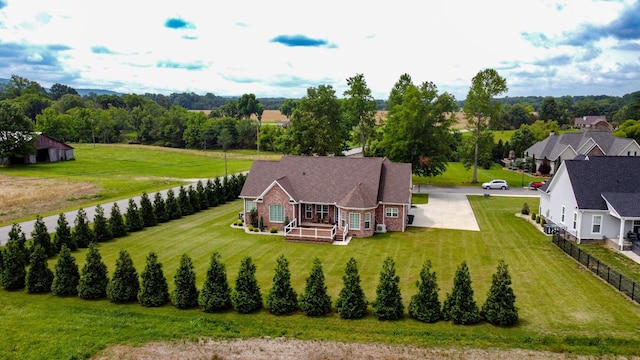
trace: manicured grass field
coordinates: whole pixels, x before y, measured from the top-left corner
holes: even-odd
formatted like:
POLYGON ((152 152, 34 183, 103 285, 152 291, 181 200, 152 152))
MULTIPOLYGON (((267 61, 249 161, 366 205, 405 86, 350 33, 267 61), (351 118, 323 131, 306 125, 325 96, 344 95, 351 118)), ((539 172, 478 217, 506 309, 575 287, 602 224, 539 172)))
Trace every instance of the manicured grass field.
MULTIPOLYGON (((441 301, 451 288, 454 272, 461 261, 467 261, 478 306, 483 304, 499 259, 504 259, 509 267, 520 313, 520 322, 516 327, 504 329, 484 323, 473 326, 456 326, 446 322, 424 324, 408 318, 395 322, 378 321, 371 314, 359 321, 343 320, 334 314, 320 318, 309 318, 300 313, 281 317, 262 312, 249 315, 240 315, 232 311, 221 314, 206 314, 198 309, 179 310, 170 305, 159 308, 145 308, 138 304, 117 305, 105 300, 91 301, 0 290, 0 330, 3 335, 0 352, 7 359, 86 358, 110 344, 137 344, 175 339, 196 340, 201 337, 236 338, 268 336, 352 342, 374 342, 442 347, 520 348, 584 354, 609 354, 640 355, 637 340, 640 336, 640 306, 630 301, 577 264, 525 220, 514 216, 526 200, 534 209, 539 205, 529 198, 471 196, 470 200, 480 226, 480 232, 411 228, 408 232, 382 234, 366 239, 355 239, 347 246, 314 245, 284 242, 281 236, 248 234, 230 226, 242 206, 240 201, 214 208, 100 245, 100 252, 111 273, 120 248, 129 250, 139 274, 143 270, 147 254, 152 250, 157 253, 171 290, 180 255, 187 252, 193 259, 198 285, 202 285, 211 254, 215 251, 221 252, 232 287, 243 256, 251 256, 257 266, 257 276, 264 298, 270 288, 277 257, 282 253, 289 261, 294 289, 300 293, 315 257, 321 258, 330 295, 335 299, 342 286, 342 276, 349 257, 357 259, 364 290, 368 299, 373 300, 383 259, 388 255, 395 259, 405 306, 416 291, 415 284, 423 262, 430 259, 437 274, 441 301)), ((73 253, 82 267, 86 250, 73 253)))
POLYGON ((507 181, 510 187, 518 187, 527 186, 530 181, 541 181, 540 177, 534 177, 527 173, 523 174, 519 172, 513 171, 503 168, 497 164, 493 164, 490 169, 478 168, 478 184, 472 183, 473 175, 473 168, 466 170, 461 162, 449 162, 445 173, 441 175, 433 177, 421 177, 413 175, 413 185, 453 186, 475 186, 479 187, 482 183, 494 179, 503 179, 507 181))

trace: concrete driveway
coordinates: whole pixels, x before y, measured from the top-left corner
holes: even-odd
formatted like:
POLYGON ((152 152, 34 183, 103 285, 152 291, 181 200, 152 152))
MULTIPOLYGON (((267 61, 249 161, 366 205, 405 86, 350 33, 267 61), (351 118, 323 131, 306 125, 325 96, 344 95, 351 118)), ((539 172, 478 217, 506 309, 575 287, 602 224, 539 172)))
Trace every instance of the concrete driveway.
POLYGON ((476 220, 470 204, 465 194, 447 193, 430 193, 428 204, 415 205, 410 209, 409 214, 414 214, 414 220, 411 226, 450 229, 476 231, 481 231, 476 220))

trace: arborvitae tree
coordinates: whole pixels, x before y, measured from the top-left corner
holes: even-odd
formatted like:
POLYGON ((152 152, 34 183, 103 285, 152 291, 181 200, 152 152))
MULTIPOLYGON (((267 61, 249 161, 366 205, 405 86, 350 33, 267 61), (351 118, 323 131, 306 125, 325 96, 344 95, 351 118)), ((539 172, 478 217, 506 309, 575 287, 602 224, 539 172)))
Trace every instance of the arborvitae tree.
POLYGON ((432 264, 430 260, 428 260, 424 263, 420 274, 420 278, 416 284, 418 288, 418 293, 411 298, 409 309, 409 314, 411 317, 423 322, 432 323, 439 321, 442 317, 441 308, 441 304, 438 297, 438 290, 437 279, 435 271, 431 271, 432 264))
POLYGON ((347 264, 343 278, 344 286, 341 290, 338 298, 336 302, 336 312, 344 319, 356 319, 364 317, 366 315, 368 303, 366 299, 360 283, 360 278, 357 267, 357 261, 352 257, 347 264))
POLYGON ((154 213, 158 222, 159 223, 163 223, 168 221, 169 220, 165 202, 160 192, 156 192, 154 196, 154 213))
POLYGON ((212 256, 210 265, 206 275, 206 278, 198 299, 199 304, 203 311, 208 313, 218 311, 226 310, 232 307, 231 298, 231 290, 228 283, 225 265, 220 260, 221 257, 219 253, 215 252, 212 256))
POLYGON ((74 257, 72 256, 69 248, 64 244, 61 249, 54 269, 55 271, 54 278, 51 289, 53 294, 59 296, 74 296, 78 294, 78 287, 80 275, 79 270, 74 257))
POLYGON ((114 203, 111 209, 110 216, 108 222, 110 230, 114 238, 123 237, 127 235, 127 229, 125 223, 118 205, 114 203))
POLYGON ((113 236, 106 217, 105 216, 103 207, 100 205, 96 205, 96 213, 94 217, 93 226, 93 231, 96 242, 103 242, 111 240, 113 236))
POLYGON ((47 259, 48 258, 43 249, 40 245, 36 245, 31 254, 30 266, 26 276, 26 287, 28 293, 45 293, 50 292, 54 276, 53 272, 49 269, 47 259))
POLYGON ((206 190, 201 181, 198 181, 196 185, 196 190, 200 204, 200 208, 201 210, 205 210, 209 208, 208 198, 207 195, 206 190))
POLYGON ((125 221, 127 232, 134 232, 139 231, 143 229, 143 224, 141 216, 135 201, 131 198, 128 202, 128 206, 127 210, 125 214, 125 221))
POLYGON ((377 297, 372 304, 373 312, 377 319, 382 320, 397 320, 403 317, 404 307, 399 286, 399 277, 396 273, 394 260, 390 257, 387 257, 384 262, 380 277, 379 283, 376 290, 377 297))
POLYGON ((78 296, 83 299, 87 300, 104 298, 106 295, 106 289, 108 284, 107 267, 102 260, 97 244, 93 242, 89 244, 89 249, 86 256, 86 261, 81 272, 78 287, 78 296))
POLYGON ((182 211, 179 203, 175 196, 175 192, 171 189, 167 190, 166 209, 168 216, 169 220, 179 219, 182 215, 182 211))
POLYGON ((145 192, 141 195, 140 206, 140 214, 142 221, 143 227, 149 227, 156 226, 158 222, 153 206, 147 193, 145 192))
POLYGON ((179 267, 174 277, 174 281, 175 287, 171 295, 171 299, 174 305, 175 306, 180 309, 187 309, 195 307, 198 305, 198 291, 196 287, 196 276, 191 258, 187 254, 183 254, 181 258, 179 267))
POLYGON ((23 252, 20 248, 18 242, 14 241, 8 241, 4 249, 3 260, 3 272, 1 277, 0 275, 0 281, 3 287, 7 290, 17 290, 25 288, 26 268, 26 263, 23 252))
POLYGON ((269 312, 276 315, 281 315, 290 313, 296 310, 298 306, 297 299, 297 294, 291 285, 290 275, 290 271, 288 266, 288 262, 284 256, 280 255, 277 262, 273 279, 273 285, 268 294, 266 301, 266 307, 269 312))
POLYGON ((225 203, 232 200, 232 192, 230 188, 229 176, 227 176, 223 178, 222 183, 222 192, 225 203))
POLYGON ((216 177, 214 181, 214 187, 217 201, 217 205, 223 204, 226 202, 225 193, 225 189, 219 177, 216 177))
POLYGON ((194 213, 196 213, 200 211, 201 210, 200 205, 200 201, 198 193, 192 185, 190 185, 187 191, 190 203, 191 206, 194 213))
POLYGON ((507 264, 502 259, 498 265, 497 270, 492 279, 492 285, 488 294, 487 299, 482 308, 481 316, 493 325, 504 326, 511 326, 516 324, 518 320, 518 310, 515 304, 516 297, 511 286, 511 279, 508 270, 507 264))
POLYGON ((235 282, 235 287, 232 293, 231 297, 233 308, 239 313, 244 314, 253 312, 261 309, 263 305, 262 296, 260 292, 260 288, 255 277, 256 267, 253 263, 251 257, 245 257, 241 263, 238 276, 235 282))
POLYGON ((162 264, 158 262, 157 255, 151 251, 147 257, 145 268, 141 275, 142 280, 140 289, 138 293, 138 300, 143 306, 150 307, 157 307, 166 304, 169 300, 168 285, 162 269, 162 264))
POLYGON ((33 243, 31 248, 32 252, 36 245, 40 245, 43 249, 48 257, 53 256, 55 253, 52 242, 51 241, 51 237, 45 224, 41 216, 38 214, 34 225, 34 229, 31 234, 33 241, 33 243))
POLYGON ((180 186, 178 196, 178 203, 181 210, 183 216, 191 215, 194 211, 190 201, 189 196, 187 189, 183 186, 180 186))
POLYGON ((216 188, 214 184, 210 179, 208 179, 206 185, 206 189, 207 199, 209 207, 214 207, 218 205, 218 194, 216 190, 216 188))
POLYGON ((74 251, 77 247, 73 242, 72 233, 67 221, 64 213, 60 213, 57 223, 56 231, 53 237, 53 242, 54 248, 56 253, 59 253, 63 245, 73 249, 74 251))
POLYGON ((80 248, 87 248, 91 243, 95 241, 95 237, 93 232, 89 224, 86 213, 81 207, 77 213, 74 223, 75 224, 72 236, 79 249, 80 248))
POLYGON ((19 224, 14 223, 8 235, 8 240, 7 244, 10 242, 15 242, 19 250, 19 254, 21 254, 23 259, 23 264, 28 264, 30 257, 30 251, 27 247, 26 242, 27 242, 26 237, 19 224))
POLYGON ((309 276, 306 280, 306 284, 304 293, 300 295, 299 301, 299 305, 302 311, 308 316, 320 316, 327 315, 331 310, 331 299, 327 292, 327 288, 325 284, 325 278, 320 260, 316 257, 313 262, 313 266, 309 276))
POLYGON ((124 303, 136 301, 140 286, 138 274, 129 253, 125 250, 120 250, 118 259, 116 260, 115 269, 112 277, 107 286, 107 298, 114 303, 124 303))
POLYGON ((448 294, 443 307, 443 315, 445 319, 450 320, 455 324, 460 324, 464 325, 477 323, 480 319, 479 309, 473 297, 474 293, 472 287, 472 283, 467 265, 465 260, 457 269, 454 278, 452 292, 448 294))

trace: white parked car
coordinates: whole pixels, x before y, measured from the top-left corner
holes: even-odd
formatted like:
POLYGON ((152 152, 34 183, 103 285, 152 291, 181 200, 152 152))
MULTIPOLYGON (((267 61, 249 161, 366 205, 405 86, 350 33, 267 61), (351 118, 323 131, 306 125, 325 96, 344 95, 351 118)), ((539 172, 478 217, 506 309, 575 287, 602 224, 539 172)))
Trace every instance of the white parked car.
POLYGON ((504 190, 508 189, 508 185, 506 181, 501 179, 497 179, 487 182, 483 183, 482 186, 483 189, 500 189, 504 190))

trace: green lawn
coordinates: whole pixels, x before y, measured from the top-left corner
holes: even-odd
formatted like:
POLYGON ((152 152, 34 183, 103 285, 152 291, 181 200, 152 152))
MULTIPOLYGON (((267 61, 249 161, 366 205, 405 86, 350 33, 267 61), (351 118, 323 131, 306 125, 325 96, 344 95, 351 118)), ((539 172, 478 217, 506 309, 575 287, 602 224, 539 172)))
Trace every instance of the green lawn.
MULTIPOLYGON (((443 347, 519 348, 583 354, 609 354, 640 355, 637 339, 640 335, 640 308, 580 266, 525 220, 514 216, 525 201, 537 209, 537 201, 527 198, 471 196, 470 200, 480 226, 481 232, 410 228, 408 232, 380 234, 368 239, 355 239, 347 246, 314 245, 284 242, 281 236, 248 234, 230 226, 242 206, 239 200, 100 245, 101 254, 111 273, 120 249, 128 249, 139 273, 143 270, 146 256, 150 250, 157 253, 171 288, 180 255, 186 253, 192 257, 200 287, 213 251, 221 252, 232 287, 241 259, 250 255, 257 266, 257 277, 265 298, 271 284, 277 257, 282 253, 289 261, 293 286, 298 292, 302 291, 314 257, 321 258, 330 295, 335 299, 341 287, 344 268, 350 256, 357 260, 364 290, 368 299, 373 300, 383 259, 392 256, 396 262, 405 306, 416 291, 415 284, 423 262, 430 259, 437 274, 441 301, 450 290, 456 267, 467 260, 477 303, 482 305, 499 259, 504 259, 509 266, 520 314, 520 323, 512 328, 503 329, 484 323, 473 326, 456 326, 446 322, 426 324, 407 318, 397 322, 378 321, 371 315, 356 321, 341 320, 336 314, 321 318, 309 318, 301 314, 274 316, 263 311, 253 315, 239 315, 232 311, 221 314, 205 314, 198 309, 179 310, 170 305, 159 308, 145 308, 138 304, 116 305, 105 300, 91 301, 0 290, 0 330, 3 335, 0 352, 7 359, 85 358, 110 344, 120 343, 137 345, 152 341, 179 339, 195 340, 200 337, 229 338, 264 336, 354 342, 377 342, 394 344, 443 347)), ((86 250, 75 253, 78 264, 83 265, 86 250)))
POLYGON ((478 184, 471 183, 473 176, 473 168, 466 170, 461 162, 451 162, 447 164, 447 169, 445 173, 441 175, 433 177, 422 177, 413 175, 413 185, 453 186, 480 186, 481 183, 495 179, 503 179, 507 181, 510 187, 518 187, 527 186, 530 181, 540 181, 542 178, 530 176, 530 174, 525 173, 524 175, 520 172, 512 171, 502 167, 494 163, 490 169, 478 168, 478 184))

